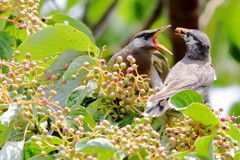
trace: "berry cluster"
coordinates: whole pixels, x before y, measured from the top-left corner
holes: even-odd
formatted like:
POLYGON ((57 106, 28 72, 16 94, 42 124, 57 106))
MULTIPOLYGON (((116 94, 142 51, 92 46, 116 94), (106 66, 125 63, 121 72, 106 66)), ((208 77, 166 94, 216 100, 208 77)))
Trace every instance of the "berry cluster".
MULTIPOLYGON (((56 157, 59 157, 67 159, 77 158, 86 160, 91 159, 98 159, 98 155, 93 153, 89 153, 79 152, 74 149, 76 143, 85 140, 89 139, 100 138, 99 137, 108 139, 115 147, 118 151, 123 153, 125 157, 126 156, 135 156, 142 160, 142 157, 147 160, 154 160, 166 158, 170 158, 167 153, 169 152, 159 143, 160 139, 160 134, 153 130, 150 124, 150 120, 147 118, 142 119, 136 118, 132 125, 127 125, 121 128, 115 125, 111 125, 109 121, 104 120, 94 128, 93 128, 91 132, 86 130, 83 126, 84 116, 80 115, 74 118, 74 121, 77 126, 77 129, 68 126, 64 121, 66 120, 68 111, 64 113, 59 111, 53 115, 57 120, 51 124, 51 129, 59 133, 62 139, 66 145, 58 145, 57 147, 59 151, 56 157), (145 151, 147 155, 141 155, 140 151, 145 151), (66 114, 66 116, 62 115, 66 114)), ((45 149, 49 147, 54 147, 46 141, 50 141, 54 136, 48 135, 49 131, 45 129, 42 131, 42 135, 46 136, 48 138, 43 140, 41 136, 32 135, 31 140, 35 142, 37 146, 42 148, 41 155, 46 155, 45 149)))
MULTIPOLYGON (((31 54, 27 53, 24 60, 19 62, 0 60, 0 103, 2 106, 11 104, 16 105, 20 112, 16 120, 12 123, 13 129, 17 134, 7 140, 11 140, 15 137, 21 137, 24 133, 32 141, 26 142, 26 146, 35 144, 39 150, 39 155, 44 156, 53 155, 47 151, 50 147, 55 152, 53 156, 57 159, 71 159, 75 158, 88 160, 89 159, 98 159, 99 154, 93 153, 80 152, 75 149, 77 143, 85 140, 89 140, 97 138, 104 138, 110 141, 118 151, 114 154, 122 153, 125 157, 131 157, 139 159, 150 159, 154 160, 163 159, 181 159, 173 155, 176 153, 185 151, 196 152, 194 144, 197 139, 209 135, 214 135, 213 146, 214 144, 214 157, 217 159, 233 159, 233 153, 239 152, 239 143, 231 137, 232 125, 240 129, 240 125, 234 123, 237 117, 224 114, 223 109, 215 110, 211 108, 212 112, 218 117, 221 123, 213 129, 198 122, 187 116, 182 119, 173 116, 166 125, 166 127, 160 134, 151 128, 151 121, 147 118, 135 118, 133 123, 121 127, 113 123, 124 118, 128 118, 133 113, 140 113, 146 104, 146 99, 155 91, 149 88, 147 79, 135 73, 136 67, 132 58, 128 58, 129 61, 133 62, 130 68, 125 68, 120 56, 114 67, 113 71, 109 71, 105 60, 93 58, 96 62, 94 66, 89 64, 89 62, 85 62, 81 68, 87 70, 88 74, 81 85, 86 84, 91 80, 96 80, 98 83, 98 87, 95 92, 98 93, 98 97, 103 99, 100 109, 102 114, 106 114, 111 121, 104 119, 99 123, 91 126, 87 123, 84 115, 79 114, 75 111, 79 108, 69 107, 62 108, 57 101, 53 101, 51 97, 58 95, 53 86, 48 85, 49 83, 59 79, 60 75, 53 75, 51 71, 45 69, 41 64, 45 63, 46 59, 38 61, 29 60, 31 54), (131 100, 125 100, 131 97, 131 100), (59 136, 60 140, 56 141, 59 136)), ((13 55, 17 56, 22 53, 15 51, 13 55)), ((70 78, 75 79, 77 75, 74 75, 70 78)))
POLYGON ((37 11, 39 6, 40 0, 2 0, 0 4, 2 8, 1 12, 10 12, 13 18, 14 19, 6 19, 9 17, 3 18, 5 17, 0 17, 1 19, 12 22, 17 25, 19 29, 27 29, 30 34, 34 33, 46 26, 46 24, 44 23, 46 20, 46 18, 38 18, 38 11, 37 11))
POLYGON ((224 113, 222 108, 219 108, 219 110, 215 110, 211 108, 212 112, 218 117, 221 122, 221 126, 215 126, 218 128, 209 128, 209 126, 206 126, 194 120, 187 116, 184 117, 184 121, 177 118, 172 118, 170 122, 166 125, 166 128, 163 136, 167 137, 168 141, 173 143, 172 144, 170 148, 172 153, 184 151, 188 150, 192 151, 196 151, 194 144, 196 140, 202 137, 215 133, 214 141, 213 141, 215 153, 214 156, 217 159, 232 159, 234 155, 230 152, 234 152, 237 153, 240 149, 238 143, 238 141, 232 139, 226 131, 230 131, 232 129, 228 126, 231 125, 235 126, 239 128, 240 128, 240 125, 235 124, 236 117, 234 116, 229 117, 228 115, 225 115, 225 117, 221 117, 224 113))
MULTIPOLYGON (((122 57, 118 56, 116 64, 115 63, 112 68, 110 72, 105 59, 95 59, 97 65, 93 67, 89 66, 89 62, 85 62, 82 68, 86 69, 89 72, 85 79, 85 85, 89 81, 95 79, 98 83, 98 88, 97 92, 99 98, 103 98, 101 109, 101 112, 110 116, 113 121, 118 121, 128 117, 132 114, 137 113, 141 114, 144 109, 146 102, 150 95, 151 95, 155 92, 159 91, 159 88, 151 89, 149 86, 149 79, 137 73, 137 66, 134 62, 136 61, 132 56, 128 56, 128 60, 131 64, 132 67, 126 68, 126 63, 124 63, 122 57)), ((76 75, 72 75, 71 79, 76 79, 76 75)))
MULTIPOLYGON (((22 61, 17 62, 13 60, 11 61, 0 60, 0 104, 4 106, 9 106, 9 104, 17 107, 20 112, 19 115, 19 123, 14 124, 16 130, 20 129, 23 124, 29 123, 29 129, 34 129, 38 125, 39 125, 37 121, 43 118, 45 119, 50 116, 50 112, 54 111, 53 107, 62 109, 57 101, 51 101, 51 98, 57 94, 57 92, 49 87, 50 86, 45 85, 49 80, 44 76, 47 72, 44 67, 41 66, 42 61, 27 60, 31 57, 31 53, 26 53, 25 58, 27 58, 22 61)), ((20 51, 15 51, 14 56, 20 55, 20 51)))

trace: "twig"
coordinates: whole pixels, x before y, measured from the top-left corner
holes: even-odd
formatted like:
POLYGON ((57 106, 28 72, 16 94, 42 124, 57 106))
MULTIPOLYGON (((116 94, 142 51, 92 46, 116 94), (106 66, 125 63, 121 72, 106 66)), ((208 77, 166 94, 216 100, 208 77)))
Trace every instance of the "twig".
POLYGON ((101 18, 92 28, 93 34, 95 38, 98 38, 100 36, 106 25, 106 23, 111 14, 110 14, 115 8, 117 4, 118 0, 114 0, 112 3, 105 12, 101 18))

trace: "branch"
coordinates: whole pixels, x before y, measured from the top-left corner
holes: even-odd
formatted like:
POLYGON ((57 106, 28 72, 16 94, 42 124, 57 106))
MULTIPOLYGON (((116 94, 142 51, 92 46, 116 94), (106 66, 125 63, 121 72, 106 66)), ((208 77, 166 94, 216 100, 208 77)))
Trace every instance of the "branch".
POLYGON ((170 29, 170 37, 172 45, 174 56, 174 63, 175 63, 182 59, 186 52, 186 48, 183 39, 178 36, 177 37, 174 33, 175 28, 177 27, 181 27, 194 29, 198 29, 198 21, 199 15, 198 11, 199 7, 199 4, 198 0, 169 0, 168 2, 169 16, 169 21, 172 26, 170 29))
POLYGON ((93 32, 93 34, 95 38, 99 37, 102 33, 105 27, 106 27, 107 21, 111 14, 111 13, 115 8, 117 4, 118 0, 114 0, 114 2, 112 2, 112 3, 108 8, 99 21, 91 28, 93 32))

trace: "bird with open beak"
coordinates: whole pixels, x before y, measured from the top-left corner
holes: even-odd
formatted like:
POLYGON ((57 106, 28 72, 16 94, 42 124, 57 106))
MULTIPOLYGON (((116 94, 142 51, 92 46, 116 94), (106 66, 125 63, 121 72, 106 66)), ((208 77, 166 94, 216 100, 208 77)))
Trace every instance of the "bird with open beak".
POLYGON ((121 56, 126 65, 126 70, 123 71, 124 75, 129 67, 131 67, 131 63, 128 61, 128 57, 131 56, 135 59, 135 63, 137 66, 137 71, 139 75, 144 75, 151 80, 150 86, 154 88, 157 87, 161 87, 170 69, 167 60, 158 50, 161 50, 169 53, 172 54, 168 49, 158 42, 157 37, 159 34, 171 26, 169 25, 153 30, 146 30, 139 33, 134 36, 131 40, 127 46, 126 46, 120 51, 113 56, 110 60, 109 65, 112 66, 117 62, 117 57, 121 56))
POLYGON ((168 104, 168 100, 171 96, 180 91, 187 89, 194 90, 202 95, 205 102, 207 98, 207 94, 209 87, 215 79, 215 71, 213 66, 211 62, 210 51, 210 46, 211 48, 210 42, 207 36, 202 32, 198 30, 181 28, 176 28, 175 34, 182 37, 185 41, 186 47, 187 47, 187 51, 183 59, 176 64, 171 70, 168 75, 163 85, 163 88, 155 95, 149 98, 147 105, 147 110, 142 114, 143 116, 158 117, 162 115, 169 108, 168 104))

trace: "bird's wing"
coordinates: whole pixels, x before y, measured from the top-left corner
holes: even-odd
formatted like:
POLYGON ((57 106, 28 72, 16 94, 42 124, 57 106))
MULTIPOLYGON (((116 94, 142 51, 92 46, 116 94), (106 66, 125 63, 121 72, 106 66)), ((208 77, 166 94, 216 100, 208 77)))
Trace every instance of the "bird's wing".
POLYGON ((155 51, 153 54, 152 59, 153 57, 153 65, 162 81, 163 83, 166 78, 170 70, 170 69, 167 58, 162 55, 159 51, 155 51))
POLYGON ((159 75, 159 74, 156 69, 152 64, 151 67, 151 68, 149 76, 151 80, 151 82, 150 86, 153 88, 158 88, 156 87, 161 88, 163 87, 163 81, 159 75))
POLYGON ((166 79, 162 90, 154 96, 149 99, 150 102, 167 98, 176 93, 182 90, 189 89, 194 90, 204 95, 207 89, 211 84, 214 80, 215 74, 214 68, 212 66, 210 62, 208 62, 204 64, 192 63, 181 61, 174 66, 169 74, 166 79))

